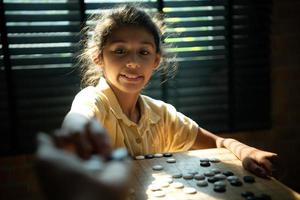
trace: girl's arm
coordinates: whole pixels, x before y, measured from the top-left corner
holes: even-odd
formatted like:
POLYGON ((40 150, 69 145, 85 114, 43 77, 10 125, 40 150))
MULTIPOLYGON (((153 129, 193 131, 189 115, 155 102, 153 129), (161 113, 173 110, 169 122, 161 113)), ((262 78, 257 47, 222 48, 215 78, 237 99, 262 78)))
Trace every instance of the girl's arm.
POLYGON ((192 148, 194 149, 211 148, 225 148, 229 150, 241 160, 244 168, 261 177, 267 177, 271 175, 273 170, 273 166, 272 162, 274 162, 277 158, 277 154, 270 152, 264 151, 251 147, 240 142, 234 139, 228 138, 223 138, 212 133, 206 130, 199 127, 197 137, 195 142, 192 148))

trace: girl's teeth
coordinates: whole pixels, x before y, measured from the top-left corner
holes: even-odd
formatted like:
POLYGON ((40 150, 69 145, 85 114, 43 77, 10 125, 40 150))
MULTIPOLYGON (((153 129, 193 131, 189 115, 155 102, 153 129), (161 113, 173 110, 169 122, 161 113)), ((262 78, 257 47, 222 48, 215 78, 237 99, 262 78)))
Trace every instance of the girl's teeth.
POLYGON ((125 75, 126 77, 131 78, 137 78, 138 76, 125 75))

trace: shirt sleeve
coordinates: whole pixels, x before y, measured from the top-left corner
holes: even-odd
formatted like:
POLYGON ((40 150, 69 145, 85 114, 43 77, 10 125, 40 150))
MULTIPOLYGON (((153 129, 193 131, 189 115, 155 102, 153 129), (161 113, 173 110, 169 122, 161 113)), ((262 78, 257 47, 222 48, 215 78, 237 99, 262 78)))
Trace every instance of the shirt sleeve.
POLYGON ((90 86, 90 87, 85 88, 78 93, 73 100, 70 112, 73 113, 78 113, 88 118, 91 118, 96 117, 99 121, 103 121, 106 112, 105 108, 101 99, 101 93, 97 92, 96 88, 90 86))
POLYGON ((188 117, 181 113, 176 110, 172 105, 168 104, 167 103, 167 108, 165 118, 167 136, 167 140, 166 145, 167 151, 171 152, 182 151, 186 151, 190 149, 193 145, 196 139, 198 132, 199 127, 197 123, 188 117))

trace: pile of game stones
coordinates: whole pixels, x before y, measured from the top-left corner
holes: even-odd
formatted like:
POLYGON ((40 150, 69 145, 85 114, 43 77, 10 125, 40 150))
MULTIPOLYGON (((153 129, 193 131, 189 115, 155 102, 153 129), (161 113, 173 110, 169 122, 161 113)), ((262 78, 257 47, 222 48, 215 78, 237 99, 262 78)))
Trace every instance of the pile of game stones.
MULTIPOLYGON (((213 191, 221 193, 226 191, 226 180, 233 186, 242 186, 243 183, 238 176, 235 176, 233 172, 229 171, 225 171, 221 172, 219 169, 213 168, 202 174, 200 174, 196 171, 191 171, 185 174, 179 173, 171 175, 173 179, 177 179, 182 178, 186 180, 191 180, 193 179, 197 181, 197 186, 204 187, 208 186, 208 182, 213 184, 213 191)), ((174 163, 177 161, 173 158, 169 158, 173 155, 170 153, 166 153, 162 154, 150 154, 143 156, 136 156, 135 159, 139 160, 144 159, 148 159, 164 157, 168 157, 167 162, 170 163, 174 163)), ((253 193, 249 191, 246 191, 240 194, 247 200, 271 200, 270 196, 266 194, 261 194, 257 196, 253 193)), ((221 161, 217 158, 200 158, 200 167, 210 167, 212 163, 217 163, 221 161)), ((254 183, 256 179, 252 176, 244 176, 242 180, 246 183, 254 183)), ((154 165, 151 169, 158 171, 163 170, 163 166, 159 165, 154 165)))
POLYGON ((174 155, 171 153, 158 153, 154 154, 150 154, 142 155, 135 156, 136 161, 137 160, 150 159, 156 158, 167 157, 171 157, 174 155))
MULTIPOLYGON (((233 186, 242 186, 243 182, 236 176, 235 176, 233 172, 229 171, 225 171, 221 173, 221 171, 215 169, 211 169, 210 172, 205 172, 204 175, 208 177, 207 181, 211 183, 214 183, 214 191, 219 192, 225 192, 226 190, 226 183, 222 180, 226 180, 233 186)), ((254 193, 249 191, 246 191, 240 194, 247 200, 271 200, 270 196, 266 194, 254 195, 254 193)), ((215 163, 221 162, 220 161, 220 160, 216 158, 201 158, 200 161, 200 166, 204 167, 208 167, 210 166, 210 162, 215 163)), ((198 180, 197 185, 201 187, 209 185, 204 181, 205 178, 202 175, 193 177, 197 180, 198 177, 200 177, 204 180, 199 181, 198 180)), ((252 176, 244 176, 242 180, 246 183, 254 183, 256 179, 252 176)))

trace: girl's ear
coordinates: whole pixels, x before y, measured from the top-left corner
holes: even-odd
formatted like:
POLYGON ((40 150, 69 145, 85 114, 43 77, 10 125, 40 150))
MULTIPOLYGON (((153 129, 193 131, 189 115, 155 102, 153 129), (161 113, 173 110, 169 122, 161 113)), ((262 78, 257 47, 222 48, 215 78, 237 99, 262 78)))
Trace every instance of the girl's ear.
POLYGON ((95 54, 92 55, 92 59, 95 64, 101 67, 103 63, 102 62, 101 56, 100 55, 95 53, 95 54))

